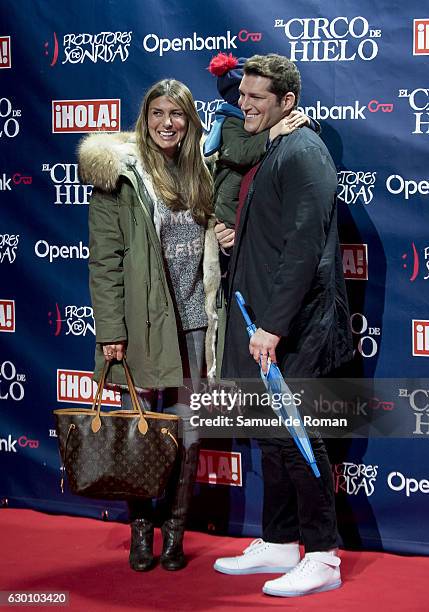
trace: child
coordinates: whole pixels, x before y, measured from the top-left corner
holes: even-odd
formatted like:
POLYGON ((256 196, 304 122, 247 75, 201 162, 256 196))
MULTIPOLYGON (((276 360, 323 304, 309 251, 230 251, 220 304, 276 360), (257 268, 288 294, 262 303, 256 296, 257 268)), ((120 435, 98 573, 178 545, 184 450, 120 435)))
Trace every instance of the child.
MULTIPOLYGON (((204 155, 207 157, 217 152, 218 156, 214 176, 214 193, 215 215, 219 222, 223 222, 227 228, 234 228, 238 203, 241 180, 251 167, 258 163, 266 152, 269 136, 268 131, 253 135, 244 130, 244 115, 238 106, 239 92, 239 85, 243 76, 243 68, 246 58, 238 59, 229 54, 220 53, 211 60, 208 69, 212 74, 218 77, 217 82, 218 92, 225 101, 217 109, 213 126, 204 144, 204 155)), ((284 127, 281 133, 285 135, 297 128, 306 125, 319 133, 320 125, 299 111, 294 111, 283 121, 284 127)))

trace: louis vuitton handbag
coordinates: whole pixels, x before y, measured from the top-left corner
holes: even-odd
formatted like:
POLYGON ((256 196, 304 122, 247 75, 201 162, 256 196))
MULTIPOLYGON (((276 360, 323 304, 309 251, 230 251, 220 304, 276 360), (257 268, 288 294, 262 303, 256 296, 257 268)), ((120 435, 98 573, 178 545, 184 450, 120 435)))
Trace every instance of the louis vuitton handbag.
MULTIPOLYGON (((92 408, 64 409, 54 410, 61 457, 71 491, 76 494, 88 497, 105 499, 154 498, 163 494, 178 453, 178 438, 179 416, 145 411, 141 408, 133 382, 125 358, 123 362, 133 410, 123 410, 105 411, 101 410, 101 399, 109 364, 105 362, 98 385, 92 408)), ((63 478, 61 484, 63 491, 63 478)))

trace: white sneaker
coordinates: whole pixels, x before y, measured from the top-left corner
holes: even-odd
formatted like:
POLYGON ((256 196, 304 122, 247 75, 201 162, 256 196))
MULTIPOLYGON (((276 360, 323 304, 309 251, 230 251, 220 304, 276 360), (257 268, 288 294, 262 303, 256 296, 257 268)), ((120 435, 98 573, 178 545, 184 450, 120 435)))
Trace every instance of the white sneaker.
POLYGON ((299 564, 283 576, 277 579, 266 582, 262 590, 266 594, 275 596, 290 597, 298 596, 332 590, 341 586, 341 576, 339 567, 342 560, 333 552, 314 552, 306 554, 299 564))
POLYGON ((264 573, 282 573, 287 571, 298 564, 300 560, 299 542, 283 544, 265 542, 261 539, 256 539, 244 550, 242 555, 234 557, 227 557, 217 559, 214 565, 214 569, 222 573, 234 575, 264 573))

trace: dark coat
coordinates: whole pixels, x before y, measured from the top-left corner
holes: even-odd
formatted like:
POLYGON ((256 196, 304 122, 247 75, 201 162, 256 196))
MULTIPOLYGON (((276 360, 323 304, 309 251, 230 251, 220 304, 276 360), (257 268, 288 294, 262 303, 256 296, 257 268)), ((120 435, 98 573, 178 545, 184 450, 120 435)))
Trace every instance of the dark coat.
POLYGON ((268 131, 255 135, 245 131, 243 120, 235 117, 226 117, 222 127, 222 138, 214 178, 214 191, 215 215, 218 220, 222 221, 229 227, 234 227, 237 207, 238 207, 240 186, 245 173, 264 156, 268 139, 268 131))
POLYGON ((282 337, 276 351, 277 361, 284 375, 288 377, 316 377, 326 374, 352 358, 352 343, 348 309, 337 230, 336 199, 337 180, 335 167, 327 149, 319 137, 310 129, 302 128, 285 137, 276 139, 268 151, 253 181, 242 213, 230 269, 230 291, 222 373, 223 378, 259 378, 259 368, 248 352, 249 341, 244 322, 233 295, 234 290, 242 291, 256 326, 282 337))

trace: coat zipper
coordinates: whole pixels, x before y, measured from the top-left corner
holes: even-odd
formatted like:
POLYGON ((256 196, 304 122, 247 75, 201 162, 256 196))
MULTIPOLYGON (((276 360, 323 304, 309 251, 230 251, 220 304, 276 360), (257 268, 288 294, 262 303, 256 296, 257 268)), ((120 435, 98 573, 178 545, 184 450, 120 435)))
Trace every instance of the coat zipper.
MULTIPOLYGON (((162 256, 160 249, 159 240, 155 245, 152 237, 149 237, 157 258, 159 267, 162 272, 161 279, 164 291, 165 306, 168 312, 168 301, 167 297, 168 293, 165 276, 164 267, 162 256)), ((143 182, 137 170, 133 166, 132 170, 137 180, 140 189, 136 192, 145 215, 149 218, 153 226, 152 218, 144 204, 143 199, 140 192, 146 192, 143 182)))

